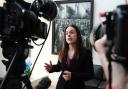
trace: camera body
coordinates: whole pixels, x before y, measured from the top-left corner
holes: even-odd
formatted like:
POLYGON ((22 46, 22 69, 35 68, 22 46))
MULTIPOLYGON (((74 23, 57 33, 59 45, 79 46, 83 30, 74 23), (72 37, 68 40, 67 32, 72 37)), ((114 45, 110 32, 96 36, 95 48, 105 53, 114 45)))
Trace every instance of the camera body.
MULTIPOLYGON (((24 56, 24 61, 27 57, 29 52, 26 52, 24 51, 29 49, 34 47, 27 43, 30 42, 31 38, 33 40, 38 40, 36 39, 41 38, 46 39, 48 35, 47 26, 47 24, 43 22, 39 19, 39 17, 43 17, 48 20, 51 21, 56 17, 57 13, 57 9, 56 5, 53 1, 47 0, 34 0, 33 3, 29 3, 23 0, 6 0, 6 1, 3 5, 3 7, 0 7, 0 37, 2 50, 3 56, 7 59, 9 59, 9 63, 5 63, 9 65, 14 55, 17 50, 18 49, 22 46, 23 46, 24 52, 23 52, 20 54, 24 56)), ((17 63, 18 65, 20 64, 18 63, 17 63)), ((17 58, 16 60, 18 60, 17 58)), ((20 63, 22 63, 21 61, 20 63)))
POLYGON ((38 19, 38 15, 34 13, 36 12, 32 10, 31 11, 30 6, 31 4, 26 2, 22 0, 7 0, 6 3, 4 3, 3 7, 0 7, 0 33, 1 37, 0 37, 2 41, 8 41, 13 42, 17 41, 18 42, 22 41, 26 38, 32 38, 32 36, 34 36, 38 38, 43 38, 45 39, 47 35, 47 24, 43 22, 40 21, 40 19, 38 19))
POLYGON ((125 57, 127 60, 128 56, 128 53, 127 55, 128 51, 128 36, 127 38, 128 34, 128 5, 122 5, 118 6, 115 14, 114 29, 114 37, 113 41, 114 39, 115 52, 116 54, 122 57, 125 57))
POLYGON ((6 67, 7 72, 5 77, 2 82, 0 86, 0 89, 21 89, 22 85, 21 84, 21 76, 24 72, 26 68, 25 63, 25 59, 28 57, 29 53, 29 48, 34 48, 29 44, 30 40, 36 40, 39 38, 46 39, 48 35, 47 26, 47 24, 41 21, 39 17, 43 17, 48 20, 51 21, 56 17, 57 13, 57 9, 56 5, 53 1, 47 0, 34 0, 33 3, 29 3, 24 1, 25 0, 6 0, 6 1, 3 6, 4 7, 0 7, 0 35, 1 45, 3 56, 7 59, 9 60, 5 61, 7 60, 2 60, 3 63, 6 67))
MULTIPOLYGON (((120 5, 118 6, 117 6, 116 10, 112 12, 107 12, 101 15, 102 17, 106 17, 106 19, 103 23, 99 25, 95 32, 95 38, 94 42, 95 41, 99 39, 105 34, 107 34, 107 43, 109 51, 108 49, 107 51, 108 56, 107 54, 107 56, 111 57, 111 54, 116 54, 114 61, 120 62, 121 63, 128 68, 128 53, 127 55, 128 51, 128 36, 127 38, 128 34, 128 5, 120 5), (104 25, 103 27, 101 26, 104 25)), ((112 58, 108 58, 110 62, 112 59, 112 58)))

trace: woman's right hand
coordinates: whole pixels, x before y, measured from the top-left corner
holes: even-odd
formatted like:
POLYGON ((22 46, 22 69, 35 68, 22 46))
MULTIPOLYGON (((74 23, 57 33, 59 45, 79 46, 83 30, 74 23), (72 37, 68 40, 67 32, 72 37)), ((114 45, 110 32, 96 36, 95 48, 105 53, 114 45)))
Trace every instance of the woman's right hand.
POLYGON ((50 72, 53 66, 51 60, 50 63, 51 64, 45 63, 45 66, 44 66, 47 71, 50 72))

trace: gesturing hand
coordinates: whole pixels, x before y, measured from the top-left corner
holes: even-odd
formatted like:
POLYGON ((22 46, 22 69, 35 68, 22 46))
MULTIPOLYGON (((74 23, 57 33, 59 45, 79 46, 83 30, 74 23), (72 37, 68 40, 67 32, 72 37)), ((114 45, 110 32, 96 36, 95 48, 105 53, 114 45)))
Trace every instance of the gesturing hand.
POLYGON ((52 68, 52 65, 53 67, 51 60, 50 63, 51 64, 45 63, 45 66, 44 66, 47 71, 49 72, 52 68))
POLYGON ((63 78, 66 80, 71 80, 71 72, 69 71, 64 71, 63 74, 63 78))

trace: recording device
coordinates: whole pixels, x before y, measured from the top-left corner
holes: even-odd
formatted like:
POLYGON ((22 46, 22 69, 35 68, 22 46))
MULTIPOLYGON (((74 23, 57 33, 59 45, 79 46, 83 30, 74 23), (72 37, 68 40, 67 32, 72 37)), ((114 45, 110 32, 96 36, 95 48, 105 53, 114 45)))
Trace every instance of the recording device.
POLYGON ((32 38, 34 36, 38 38, 42 38, 46 39, 47 35, 47 24, 43 22, 39 21, 41 20, 37 18, 39 17, 43 17, 47 19, 48 20, 53 20, 56 16, 57 12, 56 8, 56 4, 53 2, 49 0, 36 0, 31 4, 26 2, 22 0, 6 0, 6 2, 3 7, 0 7, 0 30, 1 40, 18 41, 25 38, 32 38))
POLYGON ((8 59, 7 61, 3 60, 2 62, 5 64, 7 72, 5 77, 2 83, 1 84, 0 89, 20 89, 22 88, 17 88, 15 87, 20 87, 20 83, 19 81, 20 79, 20 75, 24 72, 25 68, 25 60, 28 56, 29 52, 29 48, 33 48, 31 47, 33 46, 29 45, 30 40, 37 40, 38 38, 45 39, 47 38, 48 34, 47 28, 47 24, 46 23, 41 21, 39 18, 42 17, 49 21, 53 21, 57 14, 57 8, 56 3, 50 0, 35 0, 31 3, 29 3, 23 0, 6 0, 6 1, 3 6, 4 7, 0 7, 0 35, 1 45, 3 56, 7 59, 8 59), (11 82, 16 80, 19 79, 16 83, 19 84, 19 86, 14 84, 12 85, 14 86, 10 85, 14 82, 11 82))
POLYGON ((106 12, 103 14, 101 14, 101 16, 106 18, 106 19, 103 23, 99 25, 97 29, 95 30, 95 34, 94 38, 95 37, 94 41, 98 40, 100 38, 105 34, 107 34, 107 44, 109 48, 109 49, 108 53, 110 57, 112 53, 113 55, 114 53, 114 59, 116 60, 111 59, 113 58, 108 58, 109 61, 115 61, 120 63, 127 68, 128 68, 128 54, 127 56, 128 50, 128 36, 127 38, 128 34, 127 35, 128 31, 128 5, 120 5, 118 6, 117 6, 116 10, 112 12, 106 12))
POLYGON ((43 77, 39 82, 35 88, 36 89, 48 89, 50 86, 52 82, 50 78, 46 76, 47 77, 43 77))

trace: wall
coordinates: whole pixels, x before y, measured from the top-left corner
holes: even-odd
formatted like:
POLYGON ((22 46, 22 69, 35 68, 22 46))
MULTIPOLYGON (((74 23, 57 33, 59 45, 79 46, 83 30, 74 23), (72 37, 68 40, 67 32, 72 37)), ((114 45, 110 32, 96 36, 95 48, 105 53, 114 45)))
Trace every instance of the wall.
MULTIPOLYGON (((5 74, 5 66, 2 64, 1 60, 5 59, 4 58, 2 54, 2 49, 0 47, 0 77, 3 77, 5 74)), ((3 4, 5 1, 4 0, 0 0, 0 6, 3 6, 3 4)), ((1 40, 0 42, 1 44, 1 40)))
MULTIPOLYGON (((51 52, 52 48, 51 50, 52 44, 52 29, 50 29, 50 34, 49 32, 48 38, 45 44, 37 61, 33 71, 32 73, 31 80, 35 80, 41 77, 46 76, 51 76, 51 75, 53 76, 57 75, 58 77, 58 73, 50 74, 50 75, 45 71, 44 67, 44 63, 46 62, 49 63, 50 59, 53 63, 54 65, 57 61, 57 57, 59 56, 55 55, 52 55, 51 52)), ((110 11, 116 8, 116 6, 120 4, 124 4, 125 0, 94 0, 94 17, 93 15, 94 19, 94 26, 98 25, 100 23, 99 16, 99 12, 110 11)), ((40 45, 39 47, 35 46, 32 42, 32 44, 34 47, 35 48, 31 49, 30 54, 30 58, 32 62, 33 64, 39 51, 41 47, 40 45)), ((98 56, 94 50, 93 51, 94 64, 100 64, 98 57, 98 56)), ((3 77, 5 73, 5 69, 2 63, 1 62, 0 60, 0 77, 2 76, 3 77)), ((41 39, 36 42, 40 43, 44 41, 45 40, 41 39)), ((0 5, 2 1, 0 0, 0 5)), ((1 58, 0 58, 1 61, 2 58, 1 58)), ((47 20, 46 22, 48 23, 47 20)), ((30 1, 32 0, 28 0, 30 1)), ((2 53, 1 56, 2 57, 2 53)))

